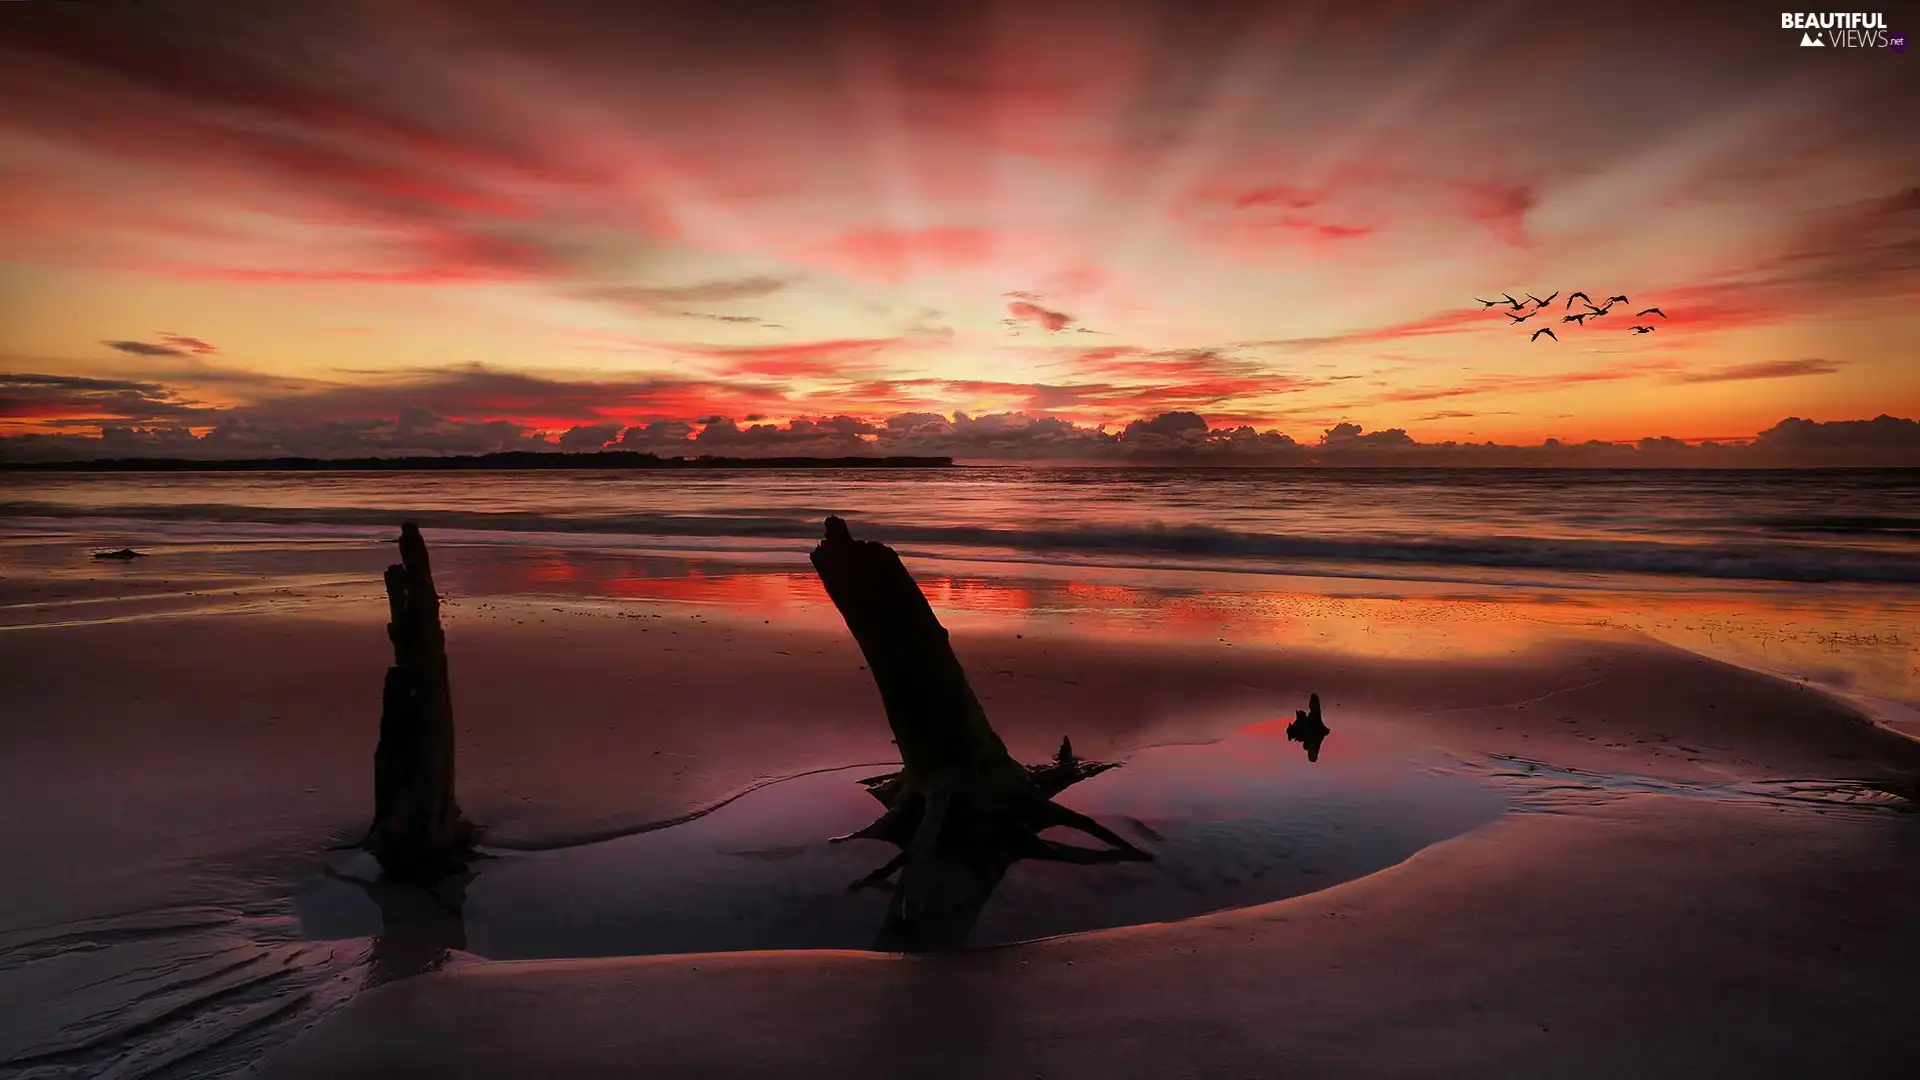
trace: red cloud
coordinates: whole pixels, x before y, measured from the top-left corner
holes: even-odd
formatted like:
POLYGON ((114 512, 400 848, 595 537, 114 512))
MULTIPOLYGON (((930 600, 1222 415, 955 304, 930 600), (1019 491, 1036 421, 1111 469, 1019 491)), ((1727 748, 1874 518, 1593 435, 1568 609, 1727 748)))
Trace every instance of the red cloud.
POLYGON ((1056 332, 1071 326, 1072 316, 1065 313, 1048 309, 1027 300, 1018 300, 1008 304, 1008 311, 1014 318, 1032 322, 1042 326, 1050 332, 1056 332))
POLYGON ((900 280, 914 266, 928 266, 940 269, 981 264, 992 256, 997 239, 991 230, 971 227, 940 227, 915 230, 876 228, 848 232, 805 253, 813 262, 861 277, 890 281, 900 280))
POLYGON ((1463 196, 1466 212, 1469 217, 1483 224, 1501 240, 1517 246, 1524 246, 1528 241, 1525 226, 1525 218, 1538 202, 1537 193, 1531 185, 1499 182, 1459 181, 1453 185, 1463 196))
POLYGON ((913 346, 919 342, 901 338, 844 339, 771 346, 739 347, 702 346, 680 346, 679 351, 707 358, 729 375, 777 378, 802 377, 833 379, 867 374, 877 369, 879 356, 891 348, 913 346))
POLYGON ((1231 204, 1237 211, 1279 205, 1294 210, 1304 210, 1319 204, 1326 198, 1325 190, 1310 190, 1276 185, 1247 190, 1232 198, 1231 204))

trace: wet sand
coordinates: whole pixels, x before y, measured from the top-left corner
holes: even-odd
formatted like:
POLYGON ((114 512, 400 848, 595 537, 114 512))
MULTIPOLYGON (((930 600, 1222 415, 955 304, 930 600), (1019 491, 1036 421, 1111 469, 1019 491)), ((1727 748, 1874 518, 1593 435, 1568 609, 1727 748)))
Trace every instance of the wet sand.
MULTIPOLYGON (((1685 780, 1811 778, 1894 779, 1920 772, 1920 744, 1876 727, 1839 701, 1808 688, 1640 641, 1572 638, 1501 659, 1465 664, 1285 650, 956 632, 955 645, 994 723, 1018 758, 1045 759, 1067 733, 1084 756, 1113 759, 1158 743, 1222 737, 1246 725, 1286 716, 1317 691, 1335 719, 1346 712, 1393 718, 1437 746, 1466 754, 1536 758, 1569 768, 1685 780)), ((854 645, 841 634, 788 624, 762 625, 658 608, 638 619, 500 598, 447 612, 459 735, 460 798, 497 847, 534 848, 624 832, 692 812, 769 779, 820 769, 893 760, 877 696, 854 645)), ((44 721, 8 725, 10 798, 64 803, 81 790, 110 788, 114 818, 177 822, 176 814, 330 820, 342 838, 363 825, 381 676, 389 659, 378 608, 346 599, 297 614, 229 614, 3 632, 10 698, 20 716, 44 721), (143 767, 122 772, 129 746, 143 767)))
POLYGON ((1370 877, 1293 900, 1176 923, 1129 928, 945 956, 905 958, 846 952, 741 953, 611 960, 477 964, 375 989, 294 1043, 263 1074, 271 1078, 354 1077, 873 1076, 1727 1076, 1904 1076, 1920 1039, 1912 1022, 1913 960, 1920 955, 1920 838, 1909 820, 1843 817, 1644 795, 1574 813, 1513 816, 1370 877))
MULTIPOLYGON (((845 952, 738 953, 630 959, 477 964, 402 982, 362 997, 279 1055, 266 1076, 617 1076, 636 1068, 674 1076, 902 1074, 948 1076, 1487 1075, 1889 1074, 1919 1046, 1907 999, 1920 946, 1920 837, 1911 818, 1878 809, 1606 791, 1603 786, 1543 796, 1533 809, 1423 851, 1404 864, 1324 892, 1223 914, 930 958, 892 958, 845 952)), ((1202 685, 1259 687, 1242 705, 1316 684, 1334 709, 1389 713, 1463 754, 1519 756, 1575 768, 1684 782, 1914 776, 1920 749, 1814 692, 1670 651, 1619 645, 1568 646, 1475 669, 1280 655, 1122 657, 1069 644, 961 642, 986 686, 996 663, 1015 663, 1041 686, 1071 686, 1083 712, 1110 722, 1074 733, 1115 749, 1152 741, 1157 711, 1199 704, 1202 685)), ((994 714, 1018 742, 1038 739, 1051 689, 994 714)))
MULTIPOLYGON (((960 631, 955 643, 998 728, 1018 757, 1040 760, 1068 733, 1086 756, 1122 758, 1158 744, 1203 742, 1271 722, 1318 691, 1334 728, 1362 719, 1390 726, 1521 790, 1520 809, 1390 869, 1325 891, 1224 914, 916 960, 822 951, 464 964, 359 994, 269 1062, 266 1076, 625 1076, 639 1060, 661 1075, 809 1075, 879 1068, 942 1075, 1241 1075, 1287 1068, 1335 1074, 1677 1075, 1688 1070, 1871 1074, 1883 1054, 1916 1048, 1904 997, 1920 947, 1920 831, 1857 783, 1799 798, 1790 782, 1847 780, 1903 789, 1920 773, 1920 747, 1815 690, 1623 636, 1569 638, 1472 664, 1285 649, 960 631)), ((21 871, 5 898, 6 929, 25 932, 191 898, 198 882, 228 874, 254 882, 260 903, 282 902, 365 825, 379 677, 388 659, 377 607, 351 590, 241 611, 4 631, 10 702, 35 724, 9 724, 0 787, 11 820, 47 823, 0 836, 0 858, 21 871)), ((448 609, 464 805, 500 850, 546 849, 621 835, 698 812, 780 777, 891 758, 876 694, 851 643, 821 623, 746 619, 666 604, 605 608, 492 596, 448 609)))

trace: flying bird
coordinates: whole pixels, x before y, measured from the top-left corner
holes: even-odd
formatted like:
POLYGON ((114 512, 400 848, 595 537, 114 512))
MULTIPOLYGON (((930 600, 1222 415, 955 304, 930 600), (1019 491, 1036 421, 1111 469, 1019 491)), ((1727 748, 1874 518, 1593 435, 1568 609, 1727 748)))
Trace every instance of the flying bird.
POLYGON ((1566 308, 1570 309, 1573 299, 1578 298, 1584 300, 1591 308, 1592 304, 1591 298, 1582 291, 1577 291, 1569 295, 1566 305, 1566 308))
POLYGON ((1651 307, 1636 313, 1636 317, 1642 317, 1651 314, 1657 314, 1664 319, 1668 317, 1662 310, 1657 307, 1651 307))
POLYGON ((1526 315, 1518 315, 1511 313, 1503 313, 1516 324, 1527 321, 1539 313, 1537 311, 1526 315))
POLYGON ((1607 304, 1609 306, 1616 302, 1626 304, 1630 304, 1630 300, 1624 295, 1608 297, 1607 304))
POLYGON ((1562 323, 1571 322, 1578 324, 1584 325, 1583 321, 1590 313, 1578 313, 1569 315, 1563 317, 1562 323))
POLYGON ((1522 302, 1514 299, 1508 294, 1502 294, 1515 311, 1523 310, 1526 305, 1522 302))
POLYGON ((1599 317, 1608 314, 1610 306, 1606 307, 1594 307, 1590 305, 1590 310, 1585 313, 1586 317, 1599 317))
POLYGON ((1657 328, 1652 326, 1643 326, 1637 325, 1630 328, 1637 334, 1641 334, 1653 332, 1657 328))
POLYGON ((1482 305, 1483 309, 1498 305, 1501 301, 1497 300, 1491 301, 1484 300, 1476 297, 1474 300, 1482 305))
POLYGON ((1544 334, 1557 342, 1557 336, 1550 327, 1542 327, 1534 332, 1529 340, 1537 340, 1538 337, 1544 334))
POLYGON ((1532 296, 1532 294, 1527 294, 1529 300, 1533 301, 1537 306, 1543 308, 1555 298, 1559 295, 1557 291, 1543 300, 1539 298, 1532 296))

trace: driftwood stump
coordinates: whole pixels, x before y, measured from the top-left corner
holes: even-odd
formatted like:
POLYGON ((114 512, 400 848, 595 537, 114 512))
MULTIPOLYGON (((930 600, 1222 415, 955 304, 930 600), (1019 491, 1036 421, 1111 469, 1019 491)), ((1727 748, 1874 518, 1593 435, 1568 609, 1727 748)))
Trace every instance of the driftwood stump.
POLYGON ((402 562, 388 567, 384 578, 391 610, 387 631, 394 650, 394 662, 385 677, 379 742, 375 754, 375 814, 366 845, 390 879, 429 885, 462 869, 471 855, 475 831, 461 813, 455 797, 454 734, 445 643, 426 545, 416 525, 406 522, 398 540, 402 562))
POLYGON ((877 948, 904 951, 958 946, 1011 864, 1025 858, 1087 863, 1142 860, 1152 857, 1092 819, 1050 800, 1068 786, 1113 766, 1077 758, 1065 738, 1054 761, 1029 767, 1014 760, 990 725, 936 616, 896 553, 882 543, 854 540, 840 517, 828 517, 823 541, 811 555, 812 564, 867 660, 902 759, 902 770, 862 781, 885 811, 870 826, 834 840, 879 839, 898 846, 902 854, 855 886, 884 885, 896 868, 901 874, 877 948), (1056 825, 1077 829, 1110 845, 1106 850, 1082 848, 1041 838, 1039 833, 1056 825))
POLYGON ((1310 694, 1309 709, 1296 711, 1296 719, 1286 727, 1285 734, 1288 740, 1303 743, 1309 762, 1316 762, 1323 742, 1330 732, 1322 717, 1320 702, 1317 694, 1310 694))

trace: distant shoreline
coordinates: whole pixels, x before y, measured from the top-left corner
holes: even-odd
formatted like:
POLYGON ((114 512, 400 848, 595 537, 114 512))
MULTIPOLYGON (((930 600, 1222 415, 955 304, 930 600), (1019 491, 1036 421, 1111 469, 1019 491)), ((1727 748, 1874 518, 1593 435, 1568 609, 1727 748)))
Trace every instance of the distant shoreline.
POLYGON ((800 468, 814 469, 953 468, 952 457, 784 457, 750 458, 707 456, 686 458, 625 451, 556 452, 516 451, 474 455, 341 458, 335 459, 295 457, 246 459, 124 458, 45 462, 0 462, 0 471, 122 472, 385 471, 462 470, 485 471, 558 470, 734 469, 800 468))
POLYGON ((140 457, 53 461, 0 461, 0 472, 297 472, 510 471, 622 471, 728 469, 1013 469, 1017 468, 1186 471, 1291 472, 1580 473, 1584 474, 1682 473, 1920 472, 1920 463, 1855 463, 1820 461, 1792 465, 1762 462, 1747 464, 1556 464, 1533 462, 1450 464, 1416 461, 1359 460, 1271 462, 1129 460, 1095 461, 1065 459, 958 461, 951 456, 829 457, 792 456, 757 458, 713 456, 669 457, 624 451, 534 452, 476 455, 339 458, 188 459, 140 457))

